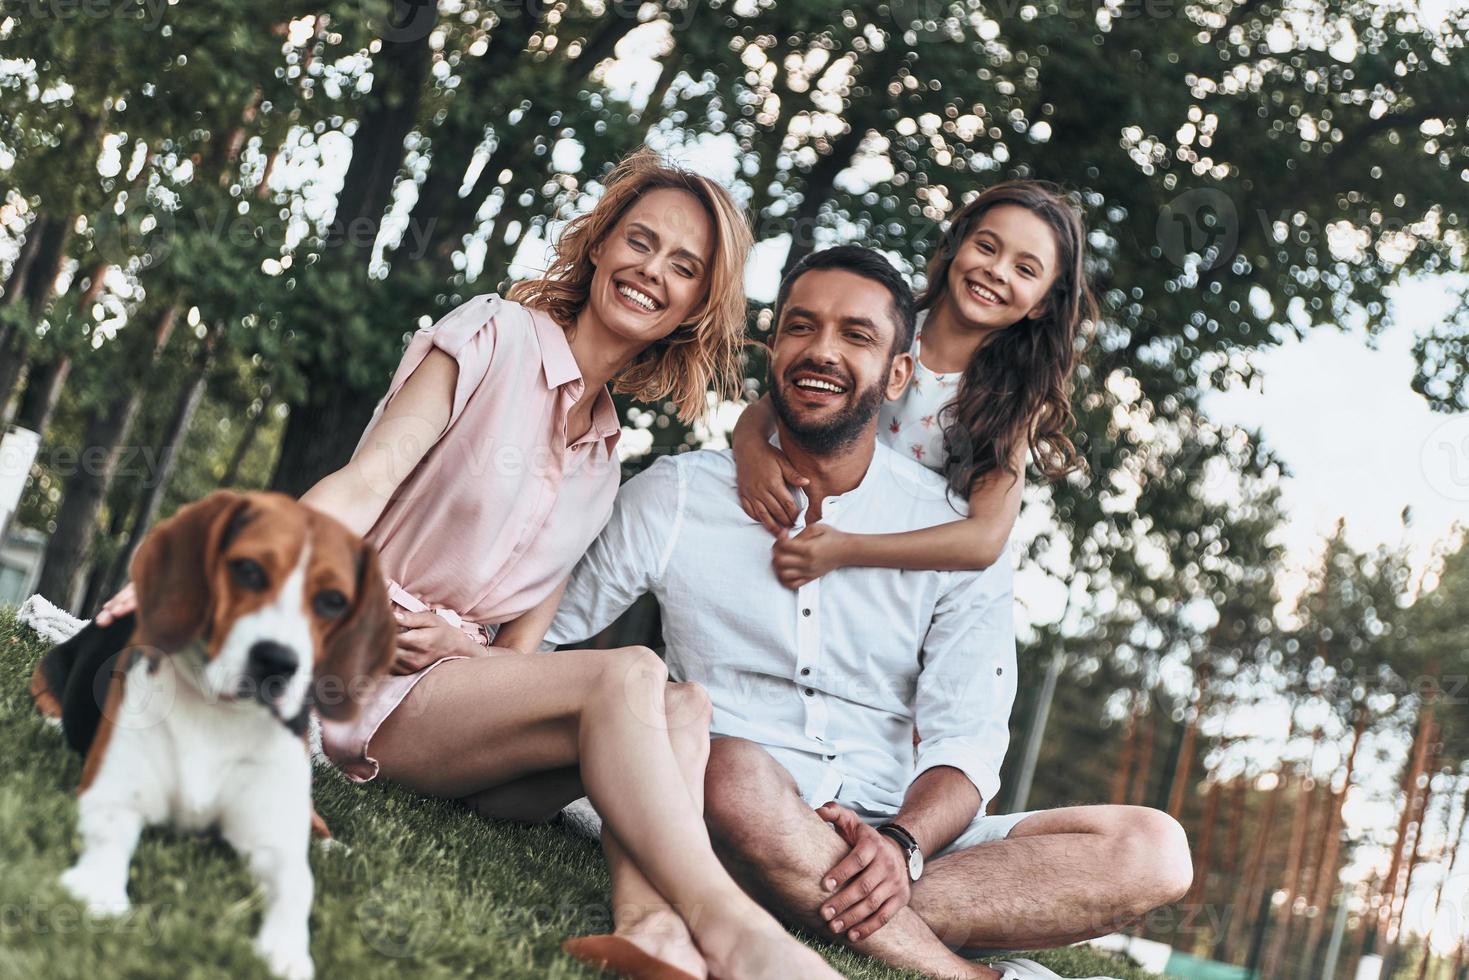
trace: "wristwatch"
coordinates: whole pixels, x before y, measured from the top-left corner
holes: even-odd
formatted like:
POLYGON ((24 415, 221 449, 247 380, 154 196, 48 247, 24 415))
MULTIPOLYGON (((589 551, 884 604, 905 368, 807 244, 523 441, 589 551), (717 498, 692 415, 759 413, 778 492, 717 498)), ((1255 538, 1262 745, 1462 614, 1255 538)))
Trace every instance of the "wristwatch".
POLYGON ((898 843, 905 853, 910 882, 918 882, 924 867, 924 856, 915 838, 905 829, 898 824, 889 822, 879 826, 876 831, 898 843))

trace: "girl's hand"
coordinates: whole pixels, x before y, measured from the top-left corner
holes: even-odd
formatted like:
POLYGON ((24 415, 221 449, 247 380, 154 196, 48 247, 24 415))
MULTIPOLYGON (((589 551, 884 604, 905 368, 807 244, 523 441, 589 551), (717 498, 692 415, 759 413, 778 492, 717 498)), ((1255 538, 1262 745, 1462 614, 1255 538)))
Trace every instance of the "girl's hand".
POLYGON ((832 570, 846 565, 845 551, 852 535, 822 523, 809 525, 792 538, 785 529, 779 530, 773 550, 773 563, 776 574, 781 583, 788 588, 797 589, 832 570))
POLYGON ((134 586, 131 582, 126 585, 112 598, 105 603, 97 614, 94 621, 99 626, 108 626, 116 619, 127 615, 135 611, 137 607, 137 600, 134 586))
POLYGON ((485 654, 485 650, 463 631, 453 626, 433 612, 412 612, 399 609, 394 614, 400 630, 397 639, 397 652, 389 672, 396 674, 411 674, 450 656, 479 656, 485 654))
POLYGON ((800 510, 788 485, 805 486, 810 481, 796 470, 784 453, 768 442, 763 442, 746 453, 736 455, 738 493, 741 506, 747 515, 762 524, 774 535, 794 525, 800 510))

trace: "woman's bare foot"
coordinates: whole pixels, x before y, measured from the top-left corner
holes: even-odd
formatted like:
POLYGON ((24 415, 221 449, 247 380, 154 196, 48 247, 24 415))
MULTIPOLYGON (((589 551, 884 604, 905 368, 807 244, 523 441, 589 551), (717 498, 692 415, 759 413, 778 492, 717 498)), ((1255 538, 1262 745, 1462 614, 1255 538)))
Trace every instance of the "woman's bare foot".
POLYGON ((814 980, 841 980, 841 974, 830 967, 820 955, 791 936, 772 919, 766 917, 768 923, 737 929, 728 933, 715 927, 701 933, 699 938, 700 948, 706 958, 711 974, 725 980, 788 980, 792 977, 814 980))
POLYGON ((652 957, 679 969, 700 980, 704 980, 708 975, 707 962, 697 947, 685 921, 669 908, 654 912, 628 925, 619 926, 615 934, 626 938, 652 957))

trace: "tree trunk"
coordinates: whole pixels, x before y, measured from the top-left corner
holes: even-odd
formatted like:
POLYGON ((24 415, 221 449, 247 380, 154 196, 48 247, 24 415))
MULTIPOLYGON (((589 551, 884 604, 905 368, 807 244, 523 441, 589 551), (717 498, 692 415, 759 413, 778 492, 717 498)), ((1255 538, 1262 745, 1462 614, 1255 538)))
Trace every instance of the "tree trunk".
POLYGON ((25 279, 20 285, 19 298, 24 302, 30 324, 13 328, 0 357, 0 418, 4 418, 4 411, 14 392, 27 362, 26 353, 30 343, 32 325, 42 317, 50 300, 65 258, 65 250, 76 220, 75 214, 58 220, 37 218, 37 245, 27 267, 25 279))
POLYGON ((261 410, 248 419, 243 433, 237 442, 219 482, 219 486, 225 488, 235 487, 239 480, 239 471, 246 456, 254 443, 271 407, 270 399, 263 399, 261 410))
POLYGON ((206 389, 215 338, 212 334, 206 341, 206 349, 199 354, 197 368, 179 394, 160 443, 157 469, 144 484, 141 501, 126 541, 110 574, 107 584, 109 592, 121 587, 132 557, 144 535, 156 521, 163 498, 183 444, 206 389))
POLYGON ((1276 929, 1264 961, 1263 977, 1275 977, 1279 975, 1280 962, 1285 950, 1285 944, 1290 932, 1294 902, 1297 892, 1310 814, 1312 810, 1308 780, 1303 780, 1297 790, 1283 886, 1286 895, 1285 900, 1276 912, 1276 929))
MULTIPOLYGON (((94 412, 87 426, 80 462, 75 471, 65 482, 63 499, 57 518, 57 529, 47 542, 37 590, 63 608, 75 613, 78 607, 78 579, 90 556, 99 511, 106 496, 145 391, 145 384, 128 385, 111 403, 94 412)), ((153 345, 151 362, 159 356, 170 335, 177 312, 177 305, 170 305, 158 313, 151 325, 150 335, 153 345)))
MULTIPOLYGON (((430 59, 429 31, 402 43, 386 39, 373 65, 375 80, 353 141, 353 151, 327 239, 319 274, 346 267, 358 278, 365 280, 374 235, 391 197, 393 180, 401 166, 404 138, 415 122, 430 59)), ((364 391, 340 379, 332 365, 319 361, 330 356, 317 352, 302 368, 311 380, 303 404, 294 406, 283 433, 281 452, 270 486, 297 498, 324 475, 341 467, 350 457, 354 435, 364 428, 381 393, 378 385, 364 391)))
MULTIPOLYGON (((1449 857, 1438 883, 1436 895, 1432 907, 1437 909, 1442 907, 1445 886, 1457 863, 1460 846, 1465 835, 1466 825, 1469 825, 1469 792, 1465 792, 1457 831, 1452 836, 1452 844, 1449 857)), ((1436 916, 1425 931, 1422 944, 1422 955, 1417 980, 1426 980, 1428 968, 1432 955, 1432 940, 1436 916)), ((1459 946, 1459 957, 1456 957, 1456 971, 1453 977, 1457 980, 1457 961, 1464 951, 1462 941, 1459 946)), ((1446 814, 1446 823, 1451 818, 1446 814)))
POLYGON ((1122 743, 1113 776, 1110 801, 1114 805, 1120 805, 1126 802, 1127 788, 1130 782, 1130 777, 1135 758, 1137 719, 1130 706, 1128 716, 1123 723, 1122 743))
POLYGON ((1151 769, 1157 729, 1157 712, 1150 706, 1142 721, 1143 729, 1141 733, 1136 764, 1126 803, 1140 806, 1146 798, 1147 788, 1151 778, 1151 769))
POLYGON ((15 424, 44 436, 49 426, 72 365, 71 358, 65 355, 61 355, 42 364, 32 364, 14 416, 15 424))
MULTIPOLYGON (((1275 825, 1275 815, 1279 809, 1279 802, 1290 789, 1291 783, 1296 782, 1295 773, 1287 774, 1282 771, 1281 778, 1265 799, 1265 817, 1261 821, 1255 847, 1255 854, 1250 855, 1250 867, 1246 877, 1249 888, 1240 907, 1247 914, 1257 915, 1255 920, 1250 921, 1250 926, 1259 926, 1259 915, 1269 915, 1269 905, 1262 906, 1269 883, 1269 874, 1266 865, 1269 861, 1269 845, 1275 825)), ((1249 939, 1254 929, 1243 929, 1246 924, 1241 921, 1241 939, 1249 939)))
POLYGON ((1212 854, 1222 787, 1217 780, 1210 779, 1205 800, 1205 806, 1195 849, 1194 863, 1195 875, 1189 893, 1185 900, 1185 904, 1190 907, 1198 905, 1207 889, 1207 878, 1213 866, 1212 854))
POLYGON ((1338 863, 1344 819, 1343 808, 1351 788, 1360 747, 1367 723, 1367 712, 1365 706, 1358 709, 1351 747, 1345 763, 1344 781, 1339 792, 1332 786, 1328 801, 1328 817, 1322 837, 1320 853, 1313 876, 1311 891, 1311 903, 1319 912, 1309 923, 1305 949, 1308 956, 1313 956, 1324 936, 1326 913, 1338 884, 1338 863))
MULTIPOLYGON (((39 213, 27 228, 25 237, 5 283, 3 297, 0 297, 0 307, 11 307, 20 303, 30 266, 39 248, 41 237, 39 233, 44 226, 45 216, 39 213)), ((0 334, 0 343, 7 339, 6 334, 0 334)))
POLYGON ((1420 867, 1424 854, 1424 843, 1427 838, 1427 820, 1433 796, 1432 777, 1437 765, 1442 743, 1436 742, 1430 749, 1424 775, 1426 783, 1419 792, 1414 820, 1414 842, 1407 864, 1400 896, 1394 903, 1394 918, 1390 932, 1390 941, 1395 952, 1402 939, 1403 919, 1416 870, 1420 867))
MULTIPOLYGON (((68 353, 60 353, 39 365, 32 363, 14 418, 15 423, 44 437, 71 369, 72 359, 68 353)), ((79 314, 84 315, 100 293, 108 263, 99 261, 82 281, 85 285, 76 305, 79 314)))
POLYGON ((1381 903, 1377 914, 1378 930, 1385 934, 1390 926, 1401 871, 1418 791, 1418 779, 1424 770, 1433 721, 1426 709, 1419 716, 1415 729, 1413 745, 1401 784, 1404 797, 1403 808, 1394 845, 1390 867, 1380 895, 1381 903))
POLYGON ((1169 815, 1178 819, 1182 813, 1196 745, 1199 718, 1203 710, 1203 691, 1198 691, 1194 704, 1187 715, 1172 774, 1166 809, 1169 815))
MULTIPOLYGON (((1221 894, 1239 895, 1244 884, 1243 866, 1241 860, 1243 831, 1246 817, 1248 784, 1244 775, 1238 775, 1231 781, 1231 813, 1222 866, 1226 873, 1220 888, 1221 894)), ((1211 955, 1216 960, 1226 961, 1229 950, 1229 938, 1234 929, 1236 918, 1241 914, 1236 900, 1235 904, 1225 905, 1225 919, 1214 940, 1211 955)))
POLYGON ((117 499, 117 494, 109 492, 109 504, 117 504, 112 510, 111 519, 105 534, 106 540, 116 545, 112 562, 105 563, 100 560, 92 563, 78 607, 83 617, 92 617, 100 607, 101 603, 115 593, 115 589, 109 591, 107 580, 111 570, 116 564, 116 558, 121 549, 121 543, 127 528, 132 525, 133 519, 138 510, 143 495, 135 487, 133 495, 124 502, 117 499))

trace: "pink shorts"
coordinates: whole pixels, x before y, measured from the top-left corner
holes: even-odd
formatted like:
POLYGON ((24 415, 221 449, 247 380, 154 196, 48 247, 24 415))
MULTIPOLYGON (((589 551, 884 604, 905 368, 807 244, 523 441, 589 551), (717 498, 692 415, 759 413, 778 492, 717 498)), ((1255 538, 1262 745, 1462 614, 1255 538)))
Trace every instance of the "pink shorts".
MULTIPOLYGON (((467 657, 450 655, 413 673, 404 675, 386 674, 378 680, 371 694, 364 701, 356 718, 344 722, 321 719, 322 749, 327 758, 355 782, 368 782, 379 774, 379 763, 370 753, 371 741, 381 725, 401 704, 416 684, 441 664, 467 657)), ((483 646, 489 646, 496 628, 465 621, 452 610, 434 609, 404 590, 396 582, 388 581, 388 595, 394 604, 413 612, 432 611, 473 638, 483 646)))

